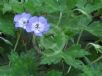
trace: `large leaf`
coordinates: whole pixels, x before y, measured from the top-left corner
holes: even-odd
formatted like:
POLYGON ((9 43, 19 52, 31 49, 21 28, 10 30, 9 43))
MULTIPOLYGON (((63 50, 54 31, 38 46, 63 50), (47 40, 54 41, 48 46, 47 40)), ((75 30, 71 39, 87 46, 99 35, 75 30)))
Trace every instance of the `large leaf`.
POLYGON ((35 75, 35 71, 37 68, 36 60, 34 56, 34 52, 35 51, 31 50, 25 53, 23 53, 19 56, 17 53, 13 52, 11 54, 9 57, 11 63, 10 64, 11 71, 10 72, 11 76, 19 76, 17 75, 22 76, 26 76, 35 75))
POLYGON ((74 58, 78 58, 83 57, 90 54, 89 53, 89 52, 83 49, 80 49, 82 48, 78 45, 73 45, 73 46, 67 49, 65 53, 69 56, 70 56, 74 58))
POLYGON ((61 21, 63 21, 63 25, 62 23, 63 26, 61 26, 64 30, 63 31, 70 37, 71 34, 72 36, 77 34, 80 33, 81 30, 85 30, 87 27, 87 26, 91 21, 92 20, 83 15, 77 16, 73 15, 75 16, 71 16, 67 18, 66 17, 61 21), (70 18, 70 19, 69 20, 69 18, 70 18))
POLYGON ((91 3, 86 0, 78 0, 77 4, 76 5, 78 8, 79 9, 83 11, 85 15, 86 12, 87 15, 93 12, 94 11, 101 9, 102 8, 101 4, 102 6, 102 1, 99 1, 95 2, 95 0, 92 2, 91 3))
POLYGON ((44 54, 41 58, 41 64, 49 64, 47 65, 59 63, 62 58, 61 57, 61 52, 55 52, 52 54, 53 53, 49 54, 44 54))
POLYGON ((92 34, 99 37, 102 37, 102 23, 98 22, 95 22, 93 23, 89 26, 88 26, 86 30, 92 34))
POLYGON ((61 51, 64 47, 66 40, 65 34, 63 32, 60 28, 61 27, 55 26, 53 26, 49 32, 49 35, 48 36, 44 36, 40 38, 40 46, 42 46, 46 49, 50 49, 54 51, 61 51))
POLYGON ((62 57, 66 64, 67 64, 74 67, 74 68, 81 69, 82 69, 83 65, 84 66, 83 62, 81 62, 81 61, 70 56, 65 53, 64 54, 63 52, 62 57))
POLYGON ((45 6, 44 10, 45 8, 45 12, 47 12, 51 13, 56 12, 61 10, 59 6, 57 1, 55 0, 44 0, 45 6))
POLYGON ((12 10, 12 8, 10 4, 6 3, 4 3, 3 8, 3 13, 5 13, 12 10))
POLYGON ((67 64, 79 69, 82 69, 83 65, 84 66, 83 62, 76 58, 78 58, 83 57, 90 54, 86 51, 82 49, 81 48, 79 45, 74 45, 61 54, 62 56, 62 57, 67 64))
POLYGON ((84 67, 82 70, 84 72, 79 74, 81 75, 78 76, 98 76, 96 75, 101 76, 102 76, 102 70, 101 66, 102 68, 102 63, 100 62, 101 63, 97 63, 93 66, 95 67, 85 66, 84 67))
POLYGON ((8 15, 4 15, 0 14, 0 31, 1 31, 6 34, 14 36, 12 35, 14 35, 14 31, 13 18, 12 20, 13 16, 9 14, 8 15))

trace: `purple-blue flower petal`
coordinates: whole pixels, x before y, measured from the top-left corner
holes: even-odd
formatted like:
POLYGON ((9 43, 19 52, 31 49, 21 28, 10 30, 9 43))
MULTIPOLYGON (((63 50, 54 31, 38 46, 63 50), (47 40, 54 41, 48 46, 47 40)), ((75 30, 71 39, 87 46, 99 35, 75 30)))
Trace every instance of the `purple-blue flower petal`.
POLYGON ((30 27, 26 30, 30 31, 28 30, 35 32, 33 33, 37 36, 41 36, 46 32, 49 30, 50 26, 48 23, 46 18, 42 16, 38 17, 39 16, 34 16, 29 19, 28 27, 30 27), (29 30, 29 28, 30 28, 30 29, 29 30))
POLYGON ((48 24, 47 23, 44 31, 45 32, 46 32, 50 29, 50 25, 48 24))
POLYGON ((23 14, 19 14, 15 15, 14 20, 16 29, 17 28, 19 27, 24 29, 28 32, 35 32, 33 33, 37 36, 41 36, 46 32, 49 30, 50 26, 48 23, 46 18, 42 16, 36 16, 30 17, 32 16, 28 13, 21 13, 23 14))
POLYGON ((32 23, 40 21, 38 20, 40 19, 36 16, 34 16, 29 19, 29 23, 32 23))
POLYGON ((48 23, 46 18, 42 16, 39 17, 39 22, 41 22, 41 23, 46 25, 48 23))
POLYGON ((25 29, 27 32, 32 32, 32 29, 30 28, 32 28, 30 24, 28 24, 25 29))
POLYGON ((21 16, 28 19, 31 17, 31 14, 27 13, 22 13, 21 16))
POLYGON ((38 33, 34 32, 35 35, 38 36, 42 36, 44 34, 42 33, 38 33))
POLYGON ((26 26, 28 26, 28 21, 31 16, 29 13, 21 13, 23 14, 19 14, 15 15, 14 19, 15 25, 15 27, 19 28, 18 27, 25 29, 26 29, 26 26))
POLYGON ((18 20, 22 17, 20 16, 22 15, 19 14, 15 15, 14 20, 14 22, 20 21, 18 20))
POLYGON ((21 26, 17 23, 15 23, 15 27, 17 28, 21 26))

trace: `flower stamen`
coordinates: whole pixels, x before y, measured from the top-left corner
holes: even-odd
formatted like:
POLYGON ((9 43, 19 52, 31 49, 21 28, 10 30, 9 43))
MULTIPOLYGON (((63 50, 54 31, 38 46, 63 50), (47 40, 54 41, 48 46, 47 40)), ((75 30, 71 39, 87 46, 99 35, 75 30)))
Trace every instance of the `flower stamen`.
POLYGON ((38 29, 40 28, 38 23, 37 25, 36 23, 35 28, 38 29))

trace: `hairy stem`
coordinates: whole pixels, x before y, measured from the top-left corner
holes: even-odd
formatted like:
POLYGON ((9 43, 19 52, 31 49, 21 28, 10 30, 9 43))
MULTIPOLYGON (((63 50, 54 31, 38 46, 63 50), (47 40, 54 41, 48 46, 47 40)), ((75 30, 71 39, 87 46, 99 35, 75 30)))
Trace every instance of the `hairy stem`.
POLYGON ((67 75, 70 71, 72 67, 73 66, 69 66, 67 73, 67 75))
POLYGON ((90 63, 93 64, 97 62, 102 59, 102 56, 99 57, 90 63))
POLYGON ((77 41, 76 45, 77 44, 78 45, 80 41, 83 31, 83 29, 82 29, 79 34, 77 41))
POLYGON ((57 26, 60 24, 62 16, 63 13, 61 11, 59 17, 57 24, 57 26))
POLYGON ((37 47, 36 38, 33 34, 33 39, 32 40, 34 48, 39 55, 43 54, 42 53, 38 46, 37 47))
POLYGON ((15 52, 17 48, 19 40, 20 40, 21 33, 21 29, 17 39, 16 43, 13 50, 15 52))

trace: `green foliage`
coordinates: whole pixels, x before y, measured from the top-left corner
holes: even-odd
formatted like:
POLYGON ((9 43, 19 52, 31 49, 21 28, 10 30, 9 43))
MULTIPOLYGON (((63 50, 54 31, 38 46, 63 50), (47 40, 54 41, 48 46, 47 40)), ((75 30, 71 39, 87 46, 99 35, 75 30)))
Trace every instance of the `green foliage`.
POLYGON ((73 46, 67 49, 65 53, 69 56, 73 56, 71 57, 76 58, 84 57, 85 55, 89 55, 89 52, 83 49, 81 49, 81 46, 77 45, 73 45, 73 46))
POLYGON ((48 71, 48 73, 44 76, 62 76, 62 73, 58 71, 52 70, 53 71, 48 71))
POLYGON ((62 57, 61 58, 61 54, 62 56, 61 51, 57 51, 59 52, 55 52, 50 54, 46 54, 42 56, 41 60, 41 64, 48 64, 49 65, 53 63, 54 64, 55 64, 61 61, 62 57))
POLYGON ((88 31, 94 35, 98 37, 102 37, 102 29, 99 29, 102 27, 102 23, 98 22, 95 22, 93 23, 88 27, 87 28, 88 31))
POLYGON ((67 50, 65 50, 67 51, 62 54, 63 55, 63 59, 64 59, 66 63, 76 68, 77 68, 81 69, 83 66, 84 65, 83 62, 82 62, 78 59, 75 58, 80 58, 85 56, 90 54, 89 53, 83 49, 79 48, 81 47, 77 45, 78 46, 75 45, 71 47, 67 50))
POLYGON ((19 76, 17 75, 22 76, 28 76, 36 74, 35 73, 35 71, 37 67, 37 65, 35 61, 36 61, 34 57, 33 51, 29 51, 29 52, 26 53, 28 54, 21 54, 19 57, 17 53, 11 53, 10 59, 11 63, 10 61, 11 73, 11 75, 14 76, 19 76), (33 67, 33 68, 32 69, 32 67, 33 67))
POLYGON ((81 69, 82 66, 83 68, 83 63, 78 59, 75 58, 80 58, 85 56, 88 55, 89 55, 89 53, 83 49, 80 48, 80 46, 73 46, 71 47, 67 50, 64 52, 61 51, 57 52, 52 53, 54 54, 49 53, 51 54, 44 54, 44 55, 41 60, 42 60, 41 63, 42 64, 49 64, 49 66, 52 62, 54 64, 58 63, 63 59, 66 63, 67 64, 73 66, 73 67, 81 69))
POLYGON ((57 26, 54 26, 54 25, 50 28, 54 28, 49 31, 49 36, 44 36, 40 38, 40 46, 43 46, 43 48, 48 49, 52 49, 54 51, 61 51, 63 49, 66 39, 64 32, 57 26), (59 33, 60 31, 60 35, 59 33))
POLYGON ((5 67, 6 68, 1 68, 1 69, 0 73, 1 72, 0 76, 1 75, 5 76, 3 75, 8 76, 19 76, 17 75, 22 76, 26 76, 35 75, 35 71, 37 70, 37 64, 36 60, 34 56, 34 52, 33 51, 29 51, 27 52, 25 53, 27 54, 23 53, 20 55, 19 56, 16 52, 12 52, 10 56, 9 57, 10 61, 9 66, 5 67), (9 69, 4 69, 7 68, 9 69))
POLYGON ((100 63, 96 64, 95 63, 95 67, 85 66, 83 69, 83 73, 82 73, 78 76, 98 76, 96 75, 101 76, 102 74, 102 69, 101 68, 102 64, 100 63))
POLYGON ((102 74, 102 68, 101 70, 102 64, 101 58, 102 50, 102 0, 0 0, 0 63, 1 67, 0 68, 0 76, 52 76, 71 76, 75 75, 73 74, 74 72, 76 76, 101 76, 102 74), (29 33, 25 32, 22 28, 22 32, 19 31, 21 30, 16 29, 15 26, 13 19, 15 14, 23 13, 24 12, 31 13, 31 15, 36 16, 44 16, 47 18, 50 25, 50 29, 47 33, 40 37, 35 37, 35 40, 33 41, 33 33, 29 33), (95 61, 91 60, 95 59, 95 61), (28 49, 33 49, 31 50, 28 49))
POLYGON ((12 15, 9 14, 7 15, 0 14, 0 31, 1 31, 6 34, 13 36, 14 34, 14 27, 12 21, 13 23, 12 19, 12 15))

